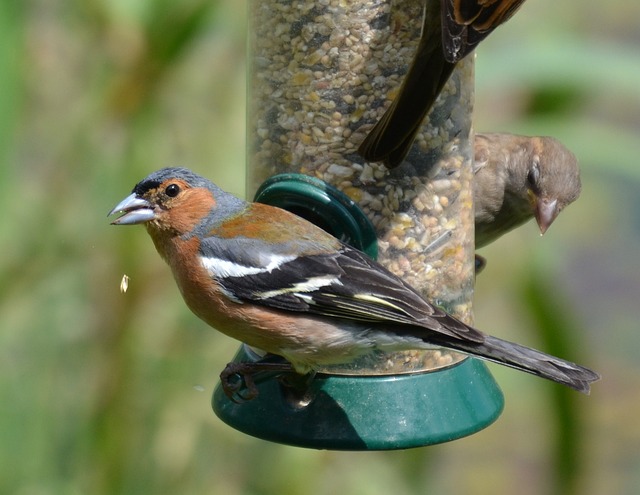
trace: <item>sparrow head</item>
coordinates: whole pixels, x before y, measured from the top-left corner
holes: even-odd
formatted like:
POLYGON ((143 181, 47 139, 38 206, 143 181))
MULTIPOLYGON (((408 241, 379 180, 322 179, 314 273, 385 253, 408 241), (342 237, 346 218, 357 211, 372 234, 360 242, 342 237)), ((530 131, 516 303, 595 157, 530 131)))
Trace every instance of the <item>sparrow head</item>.
POLYGON ((192 232, 201 224, 214 225, 218 221, 229 216, 232 211, 239 211, 244 205, 243 201, 223 191, 208 180, 185 168, 164 168, 153 173, 138 183, 133 189, 132 193, 118 204, 109 212, 108 216, 118 213, 124 214, 111 223, 115 225, 145 224, 150 232, 164 232, 176 235, 182 235, 192 232))
POLYGON ((561 211, 568 205, 577 199, 581 190, 581 185, 578 162, 575 156, 567 148, 554 138, 548 137, 538 137, 530 139, 531 147, 527 162, 525 181, 528 200, 542 235, 545 233, 561 211))

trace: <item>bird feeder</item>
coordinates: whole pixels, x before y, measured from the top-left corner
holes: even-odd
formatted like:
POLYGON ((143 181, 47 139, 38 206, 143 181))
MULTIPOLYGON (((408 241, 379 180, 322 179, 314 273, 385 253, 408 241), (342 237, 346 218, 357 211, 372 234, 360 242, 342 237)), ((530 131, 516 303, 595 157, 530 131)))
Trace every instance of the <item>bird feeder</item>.
MULTIPOLYGON (((249 6, 249 60, 247 190, 256 200, 294 211, 370 255, 422 293, 424 297, 467 323, 472 323, 472 299, 474 280, 474 225, 472 183, 472 158, 473 60, 470 56, 459 63, 422 127, 403 165, 390 171, 383 164, 367 163, 357 154, 357 148, 399 88, 420 39, 424 4, 413 0, 292 0, 253 0, 249 6)), ((274 376, 258 381, 259 396, 239 405, 228 399, 218 387, 213 396, 213 409, 223 421, 240 430, 260 438, 303 447, 356 450, 409 448, 452 440, 475 432, 493 423, 503 408, 503 395, 482 362, 454 352, 437 350, 369 355, 354 363, 323 368, 303 392, 289 390, 274 376)), ((243 346, 235 359, 243 361, 259 360, 259 351, 243 346)))

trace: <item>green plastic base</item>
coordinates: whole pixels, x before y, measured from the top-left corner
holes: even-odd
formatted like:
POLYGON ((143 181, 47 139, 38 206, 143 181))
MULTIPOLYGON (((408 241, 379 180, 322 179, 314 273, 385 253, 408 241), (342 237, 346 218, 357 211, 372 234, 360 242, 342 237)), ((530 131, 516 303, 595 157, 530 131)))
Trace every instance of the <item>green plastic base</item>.
MULTIPOLYGON (((309 403, 301 404, 273 377, 258 383, 259 397, 238 405, 227 398, 218 384, 212 398, 213 409, 220 419, 237 430, 262 439, 295 446, 320 449, 347 450, 384 450, 412 448, 450 441, 475 433, 495 421, 503 409, 504 399, 501 391, 484 364, 479 360, 468 358, 453 366, 428 373, 387 376, 351 376, 317 375, 311 383, 305 396, 311 399, 309 403)), ((251 361, 242 347, 234 361, 251 361)))

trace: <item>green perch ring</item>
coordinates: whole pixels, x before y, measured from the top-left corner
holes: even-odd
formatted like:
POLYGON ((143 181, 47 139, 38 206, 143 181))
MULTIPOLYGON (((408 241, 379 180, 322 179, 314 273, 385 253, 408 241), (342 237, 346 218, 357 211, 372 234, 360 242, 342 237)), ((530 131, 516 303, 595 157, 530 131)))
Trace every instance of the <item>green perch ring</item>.
MULTIPOLYGON (((212 408, 220 419, 237 430, 265 440, 306 448, 359 451, 405 449, 447 442, 478 432, 496 421, 504 406, 503 394, 483 362, 473 358, 467 358, 451 366, 431 371, 397 375, 343 375, 317 374, 302 394, 284 384, 274 375, 256 381, 259 396, 246 402, 237 403, 228 399, 219 383, 212 396, 212 408)), ((375 229, 357 204, 340 191, 321 180, 299 174, 283 174, 269 178, 256 192, 255 201, 287 209, 323 228, 345 242, 375 258, 378 252, 375 229)), ((253 362, 261 358, 244 344, 234 358, 233 362, 253 362)))

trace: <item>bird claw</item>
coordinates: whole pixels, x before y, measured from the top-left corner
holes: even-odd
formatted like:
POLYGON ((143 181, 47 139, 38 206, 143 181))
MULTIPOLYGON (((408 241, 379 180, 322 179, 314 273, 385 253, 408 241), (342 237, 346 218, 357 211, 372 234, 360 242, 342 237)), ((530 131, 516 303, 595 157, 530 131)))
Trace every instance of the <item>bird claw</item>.
POLYGON ((229 399, 238 404, 246 402, 253 399, 259 395, 258 389, 252 376, 254 372, 249 365, 252 363, 229 363, 221 373, 220 378, 223 391, 229 399))
POLYGON ((235 403, 240 404, 256 398, 259 394, 255 379, 257 375, 262 380, 272 376, 279 376, 285 373, 291 373, 294 371, 292 365, 287 362, 276 362, 259 361, 255 362, 241 362, 229 363, 221 373, 220 377, 222 389, 226 396, 235 403))

